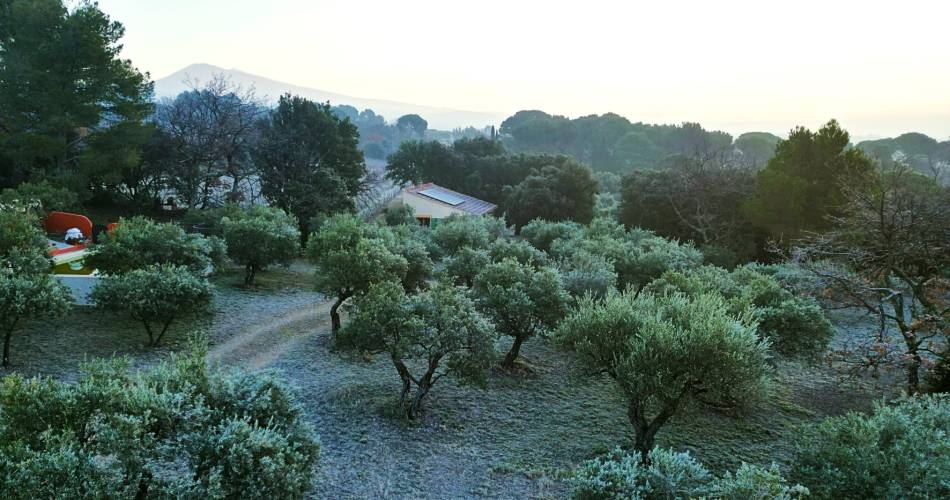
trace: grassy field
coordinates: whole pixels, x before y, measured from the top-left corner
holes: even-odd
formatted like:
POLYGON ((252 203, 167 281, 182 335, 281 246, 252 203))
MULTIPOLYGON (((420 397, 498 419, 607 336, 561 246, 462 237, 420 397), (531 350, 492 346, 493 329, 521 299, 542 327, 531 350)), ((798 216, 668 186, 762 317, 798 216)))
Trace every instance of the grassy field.
MULTIPOLYGON (((331 351, 325 302, 310 287, 309 267, 302 264, 261 273, 259 286, 251 291, 238 287, 242 277, 238 271, 215 278, 214 317, 202 324, 181 324, 163 349, 145 350, 142 326, 92 308, 78 308, 66 319, 33 323, 14 338, 12 371, 72 379, 84 358, 118 355, 131 356, 141 367, 184 345, 186 331, 198 328, 208 331, 211 363, 229 366, 280 371, 297 389, 306 417, 321 437, 323 447, 313 497, 484 498, 562 498, 568 491, 567 477, 579 462, 617 445, 629 444, 631 432, 625 416, 625 403, 610 380, 581 373, 571 356, 543 339, 532 339, 522 351, 536 373, 528 376, 494 372, 484 387, 461 386, 446 378, 435 385, 423 418, 407 422, 396 409, 398 378, 389 361, 344 355, 331 351)), ((741 416, 699 412, 681 416, 659 435, 660 444, 691 451, 714 470, 732 469, 744 461, 759 463, 785 462, 798 425, 852 409, 865 411, 880 394, 865 383, 844 382, 829 366, 777 365, 770 399, 741 416)))

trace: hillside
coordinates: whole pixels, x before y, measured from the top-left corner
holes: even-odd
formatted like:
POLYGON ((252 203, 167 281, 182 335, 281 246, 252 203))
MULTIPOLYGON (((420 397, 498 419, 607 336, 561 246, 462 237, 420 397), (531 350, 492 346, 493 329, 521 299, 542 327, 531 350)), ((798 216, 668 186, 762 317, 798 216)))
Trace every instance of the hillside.
POLYGON ((500 113, 469 111, 435 107, 385 100, 356 97, 287 83, 252 74, 236 69, 226 69, 208 64, 193 64, 155 81, 155 93, 157 98, 172 97, 183 91, 193 88, 195 83, 202 84, 218 74, 224 74, 234 83, 246 88, 253 87, 258 95, 268 101, 275 101, 281 94, 289 92, 320 102, 328 101, 334 105, 347 104, 363 110, 368 108, 385 117, 388 121, 393 122, 400 116, 413 113, 418 114, 428 121, 430 128, 448 130, 470 126, 481 127, 500 123, 506 116, 500 113))

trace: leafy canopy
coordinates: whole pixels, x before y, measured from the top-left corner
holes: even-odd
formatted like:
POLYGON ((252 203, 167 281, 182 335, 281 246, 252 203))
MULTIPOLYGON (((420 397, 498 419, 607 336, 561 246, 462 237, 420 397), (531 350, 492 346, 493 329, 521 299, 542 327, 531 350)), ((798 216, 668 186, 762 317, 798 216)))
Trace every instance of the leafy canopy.
POLYGON ((675 414, 690 405, 705 404, 720 407, 732 407, 755 400, 761 393, 767 376, 768 342, 757 337, 755 319, 748 313, 737 316, 728 313, 723 297, 713 294, 696 296, 639 294, 629 293, 612 293, 602 300, 583 299, 558 328, 558 339, 573 348, 588 367, 613 377, 629 404, 628 415, 636 433, 636 449, 645 455, 651 450, 656 432, 675 414))
POLYGON ((174 320, 190 318, 208 312, 213 294, 211 285, 206 279, 199 277, 183 266, 162 265, 133 270, 123 274, 103 277, 93 290, 90 297, 97 307, 107 310, 124 312, 134 319, 142 323, 149 338, 149 345, 159 345, 174 320))

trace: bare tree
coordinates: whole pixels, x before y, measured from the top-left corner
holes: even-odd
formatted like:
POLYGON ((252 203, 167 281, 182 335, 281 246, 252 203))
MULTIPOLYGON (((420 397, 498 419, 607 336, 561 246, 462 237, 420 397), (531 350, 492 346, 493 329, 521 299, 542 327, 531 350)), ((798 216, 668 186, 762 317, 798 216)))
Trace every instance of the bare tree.
POLYGON ((156 123, 171 136, 174 145, 173 186, 189 207, 205 207, 224 201, 238 201, 242 195, 242 189, 247 189, 247 181, 254 171, 249 152, 257 133, 256 122, 265 109, 256 97, 253 88, 245 89, 232 83, 223 75, 217 75, 199 89, 196 83, 191 91, 184 92, 172 100, 161 103, 156 114, 156 123), (215 199, 220 192, 225 192, 224 199, 215 199))
POLYGON ((847 203, 841 216, 832 218, 834 228, 824 234, 808 236, 793 251, 793 259, 825 280, 840 303, 865 310, 879 319, 878 331, 871 331, 863 348, 847 361, 866 368, 896 362, 904 364, 908 393, 919 392, 920 370, 927 362, 939 359, 947 340, 950 311, 946 271, 950 266, 950 190, 901 164, 879 172, 864 184, 845 187, 847 203), (892 341, 890 333, 893 327, 900 336, 896 343, 892 341), (839 265, 821 265, 830 261, 839 265))

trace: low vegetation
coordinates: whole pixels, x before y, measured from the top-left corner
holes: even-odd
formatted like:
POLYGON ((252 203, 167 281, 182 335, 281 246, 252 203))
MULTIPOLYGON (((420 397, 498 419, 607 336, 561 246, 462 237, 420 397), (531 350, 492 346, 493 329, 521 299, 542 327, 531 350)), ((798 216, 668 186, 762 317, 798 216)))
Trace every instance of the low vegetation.
POLYGON ((87 364, 79 381, 69 384, 49 379, 26 379, 13 374, 0 381, 0 488, 6 498, 235 498, 303 498, 308 491, 320 447, 311 430, 301 419, 301 410, 286 384, 273 376, 211 371, 206 367, 203 350, 173 357, 144 372, 132 372, 124 360, 103 361, 87 364))

